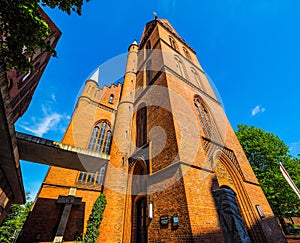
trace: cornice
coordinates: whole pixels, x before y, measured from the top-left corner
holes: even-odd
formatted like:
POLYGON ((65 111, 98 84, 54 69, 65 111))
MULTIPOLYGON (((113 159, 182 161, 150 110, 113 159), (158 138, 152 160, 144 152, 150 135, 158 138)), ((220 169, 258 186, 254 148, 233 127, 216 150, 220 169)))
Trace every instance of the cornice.
POLYGON ((81 100, 79 99, 84 99, 88 100, 89 103, 95 106, 103 109, 110 112, 115 113, 117 110, 107 106, 94 101, 88 97, 86 96, 80 96, 76 105, 77 108, 78 102, 81 100))

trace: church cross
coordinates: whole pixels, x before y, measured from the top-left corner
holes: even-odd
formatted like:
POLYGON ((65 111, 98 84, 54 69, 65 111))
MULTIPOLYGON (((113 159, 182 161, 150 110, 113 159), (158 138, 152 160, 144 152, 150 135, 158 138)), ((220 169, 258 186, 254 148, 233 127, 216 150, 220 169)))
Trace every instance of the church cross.
POLYGON ((71 211, 73 205, 80 205, 81 203, 82 198, 77 198, 74 196, 71 195, 67 196, 59 196, 58 200, 57 201, 58 204, 64 204, 64 207, 63 212, 61 216, 58 228, 53 242, 55 243, 58 242, 62 242, 63 240, 63 238, 67 224, 71 211))

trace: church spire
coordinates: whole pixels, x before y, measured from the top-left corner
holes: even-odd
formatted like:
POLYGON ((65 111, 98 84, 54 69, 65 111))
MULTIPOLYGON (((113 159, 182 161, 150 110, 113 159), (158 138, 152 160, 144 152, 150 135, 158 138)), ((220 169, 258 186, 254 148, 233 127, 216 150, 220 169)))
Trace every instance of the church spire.
POLYGON ((98 83, 99 77, 100 67, 97 67, 96 71, 91 75, 89 79, 94 81, 98 83))

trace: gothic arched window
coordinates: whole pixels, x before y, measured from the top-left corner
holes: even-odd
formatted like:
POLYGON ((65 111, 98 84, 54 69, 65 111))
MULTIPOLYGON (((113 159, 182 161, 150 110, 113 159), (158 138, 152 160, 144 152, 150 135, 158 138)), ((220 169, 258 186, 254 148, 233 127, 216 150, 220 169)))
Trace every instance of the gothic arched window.
MULTIPOLYGON (((88 150, 96 151, 97 152, 101 152, 105 154, 109 154, 112 137, 112 133, 111 129, 109 125, 106 121, 102 121, 97 124, 96 125, 93 130, 92 133, 88 147, 88 150)), ((103 185, 106 167, 106 165, 103 165, 96 173, 80 172, 78 179, 78 182, 85 183, 103 185)))
POLYGON ((180 57, 175 56, 176 66, 179 73, 183 78, 186 78, 186 76, 183 64, 181 60, 181 59, 178 58, 180 57))
POLYGON ((197 108, 198 113, 202 127, 203 131, 205 136, 212 139, 216 139, 216 134, 211 118, 207 108, 206 107, 203 101, 198 98, 197 97, 194 101, 197 108))
POLYGON ((110 145, 111 141, 111 129, 107 122, 103 121, 102 121, 95 126, 92 133, 88 147, 88 150, 90 150, 98 152, 102 152, 106 154, 109 154, 110 145))
POLYGON ((146 65, 146 85, 147 85, 151 82, 152 76, 152 64, 151 60, 149 60, 146 65))
POLYGON ((139 147, 140 147, 147 143, 147 108, 144 103, 143 106, 141 105, 137 112, 136 125, 137 132, 136 135, 136 146, 139 147))

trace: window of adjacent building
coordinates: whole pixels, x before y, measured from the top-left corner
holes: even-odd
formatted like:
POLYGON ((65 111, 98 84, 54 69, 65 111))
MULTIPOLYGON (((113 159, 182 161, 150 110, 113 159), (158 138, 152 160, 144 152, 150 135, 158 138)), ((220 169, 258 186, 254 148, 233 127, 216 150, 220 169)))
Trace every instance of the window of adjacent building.
POLYGON ((149 39, 146 44, 146 53, 147 57, 150 55, 151 51, 151 43, 149 39))
POLYGON ((175 59, 177 70, 180 75, 184 78, 186 78, 184 67, 182 62, 176 55, 175 59))
POLYGON ((198 112, 203 131, 205 136, 209 138, 215 138, 215 133, 211 119, 208 110, 205 105, 200 99, 196 98, 195 100, 195 104, 197 108, 198 112))
POLYGON ((199 75, 194 68, 191 68, 191 72, 192 72, 197 85, 198 85, 199 88, 203 90, 203 89, 200 77, 199 75))
POLYGON ((112 104, 114 99, 114 95, 112 94, 111 94, 109 99, 109 103, 111 103, 112 104))
POLYGON ((169 36, 169 38, 170 44, 173 49, 177 50, 177 45, 173 37, 169 36))
POLYGON ((21 82, 23 82, 31 75, 31 71, 30 71, 26 73, 22 78, 21 82))
POLYGON ((140 147, 147 143, 147 107, 144 105, 146 104, 142 104, 138 110, 137 112, 136 125, 137 130, 136 139, 136 146, 139 147, 140 147))
POLYGON ((151 60, 149 60, 146 65, 146 85, 147 85, 151 82, 152 76, 152 64, 151 60))

